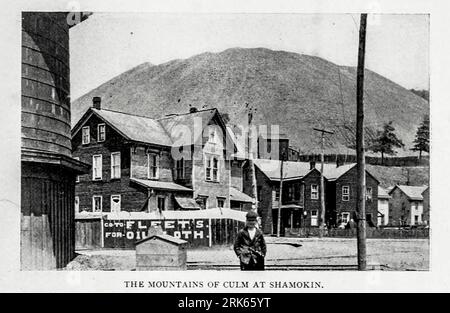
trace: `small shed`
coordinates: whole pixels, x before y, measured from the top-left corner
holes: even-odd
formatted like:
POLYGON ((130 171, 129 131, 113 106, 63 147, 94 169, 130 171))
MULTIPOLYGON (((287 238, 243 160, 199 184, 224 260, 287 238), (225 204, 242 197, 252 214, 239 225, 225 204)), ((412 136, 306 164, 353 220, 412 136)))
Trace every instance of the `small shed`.
POLYGON ((187 241, 165 234, 154 234, 142 240, 136 242, 136 270, 140 271, 151 270, 186 270, 187 252, 187 241))

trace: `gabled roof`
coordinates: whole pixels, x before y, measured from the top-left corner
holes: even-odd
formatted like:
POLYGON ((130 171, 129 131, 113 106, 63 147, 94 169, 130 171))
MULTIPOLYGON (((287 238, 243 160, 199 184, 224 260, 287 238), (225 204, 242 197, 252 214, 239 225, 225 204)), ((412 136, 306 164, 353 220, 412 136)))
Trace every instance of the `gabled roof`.
POLYGON ((422 193, 429 187, 427 186, 415 186, 401 185, 397 185, 388 193, 391 194, 397 188, 401 190, 410 200, 423 200, 423 198, 422 193))
MULTIPOLYGON (((352 163, 348 164, 342 165, 338 167, 334 164, 324 164, 324 175, 328 180, 332 181, 337 179, 346 173, 355 166, 356 166, 356 163, 352 163)), ((320 163, 316 163, 316 167, 320 172, 320 163)))
MULTIPOLYGON (((307 175, 311 171, 310 167, 310 163, 306 162, 301 162, 285 161, 283 164, 283 180, 299 179, 307 175)), ((281 161, 277 160, 261 159, 255 159, 254 163, 270 180, 279 181, 280 179, 280 171, 281 161)))
POLYGON ((72 135, 73 136, 79 131, 86 120, 90 118, 91 114, 95 115, 98 117, 114 129, 120 134, 126 138, 133 141, 164 146, 171 146, 172 141, 160 123, 156 120, 146 117, 102 109, 101 110, 90 108, 87 115, 82 117, 73 130, 72 135))
POLYGON ((161 190, 182 191, 188 191, 192 192, 192 189, 182 186, 172 182, 166 182, 154 180, 147 180, 143 179, 131 178, 130 181, 134 182, 142 186, 147 188, 161 190))
POLYGON ((252 203, 254 199, 246 194, 233 187, 230 187, 230 200, 232 201, 236 201, 243 202, 252 203))
POLYGON ((388 193, 388 191, 380 186, 378 186, 378 198, 381 199, 390 199, 391 197, 388 193))
POLYGON ((217 109, 200 110, 193 113, 179 114, 157 119, 109 110, 101 109, 89 108, 72 130, 72 137, 75 136, 87 120, 93 115, 95 115, 106 123, 127 139, 133 141, 164 146, 170 146, 175 145, 180 146, 191 145, 194 143, 198 143, 203 135, 203 130, 210 122, 213 118, 217 118, 219 126, 223 128, 228 138, 234 144, 234 148, 233 152, 237 150, 233 138, 229 133, 223 120, 217 109))
POLYGON ((177 245, 183 245, 187 244, 187 241, 180 239, 176 237, 165 234, 155 234, 143 239, 138 241, 137 240, 135 244, 138 245, 150 240, 160 239, 167 242, 177 245))
MULTIPOLYGON (((312 172, 309 162, 305 162, 285 161, 283 165, 283 180, 288 180, 299 179, 312 172)), ((280 180, 280 166, 281 162, 279 160, 255 159, 254 162, 257 167, 271 180, 280 180)), ((326 163, 324 165, 324 176, 327 180, 332 181, 336 180, 356 166, 356 163, 346 164, 338 167, 334 164, 326 163)), ((321 167, 321 163, 315 163, 315 170, 320 171, 321 167)), ((372 176, 367 170, 365 172, 372 176)), ((375 180, 378 180, 374 177, 375 180)))

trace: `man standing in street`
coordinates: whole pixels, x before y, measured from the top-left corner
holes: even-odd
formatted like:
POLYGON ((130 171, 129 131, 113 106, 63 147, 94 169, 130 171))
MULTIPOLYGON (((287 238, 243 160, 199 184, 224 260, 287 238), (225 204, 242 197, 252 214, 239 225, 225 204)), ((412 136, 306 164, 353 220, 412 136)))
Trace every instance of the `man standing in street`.
POLYGON ((264 260, 266 253, 266 245, 262 231, 256 227, 258 215, 254 211, 249 211, 246 216, 246 226, 239 231, 234 246, 234 250, 240 261, 240 266, 241 270, 264 270, 264 260))

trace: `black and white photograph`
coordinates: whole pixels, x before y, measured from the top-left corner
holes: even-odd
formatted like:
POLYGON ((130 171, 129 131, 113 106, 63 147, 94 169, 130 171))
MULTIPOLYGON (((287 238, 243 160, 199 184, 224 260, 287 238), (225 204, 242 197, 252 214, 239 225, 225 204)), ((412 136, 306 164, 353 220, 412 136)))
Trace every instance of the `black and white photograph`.
MULTIPOLYGON (((189 288, 211 287, 197 277, 240 277, 242 281, 221 285, 225 288, 250 288, 245 279, 271 279, 266 288, 325 288, 321 279, 300 282, 300 273, 346 275, 363 272, 378 282, 387 273, 429 273, 433 271, 431 249, 436 225, 448 224, 434 215, 445 208, 445 201, 429 201, 436 187, 430 180, 431 158, 439 147, 434 141, 433 96, 430 27, 434 19, 429 10, 384 12, 376 1, 365 7, 324 10, 234 10, 180 10, 125 9, 61 1, 60 7, 48 6, 43 0, 40 7, 25 6, 20 11, 20 28, 15 31, 20 72, 10 73, 19 89, 10 106, 20 111, 15 123, 4 114, 1 120, 17 128, 17 137, 8 137, 20 150, 3 173, 17 173, 17 183, 2 177, 6 190, 17 190, 18 198, 1 197, 0 207, 13 209, 21 225, 12 229, 18 239, 17 269, 23 275, 55 272, 75 280, 96 273, 133 275, 130 281, 143 277, 182 277, 187 274, 189 288)), ((169 278, 151 287, 175 288, 169 278)), ((131 282, 124 287, 137 287, 131 282)))

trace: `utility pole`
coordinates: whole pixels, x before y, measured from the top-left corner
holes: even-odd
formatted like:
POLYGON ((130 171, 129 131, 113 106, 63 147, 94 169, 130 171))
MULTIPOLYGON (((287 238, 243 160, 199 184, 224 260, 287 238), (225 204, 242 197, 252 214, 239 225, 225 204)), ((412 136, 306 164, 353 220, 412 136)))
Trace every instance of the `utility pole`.
POLYGON ((284 157, 283 153, 281 153, 280 168, 280 189, 278 206, 277 221, 277 232, 276 236, 279 237, 280 237, 281 219, 281 208, 282 204, 283 186, 283 171, 284 157))
POLYGON ((254 159, 253 142, 252 122, 253 118, 253 107, 248 107, 248 139, 249 165, 251 173, 252 185, 252 192, 254 196, 255 202, 254 207, 252 207, 252 210, 257 213, 258 199, 257 191, 256 174, 255 167, 253 159, 254 159))
POLYGON ((360 22, 359 43, 357 75, 357 83, 356 102, 357 106, 356 127, 357 171, 357 212, 358 216, 357 229, 357 242, 358 264, 358 270, 365 271, 367 266, 366 253, 366 227, 365 204, 365 188, 366 184, 365 173, 364 131, 364 107, 363 102, 364 80, 364 71, 365 49, 366 34, 367 14, 361 14, 360 22))
POLYGON ((324 169, 324 136, 326 133, 329 134, 334 134, 334 132, 323 129, 315 128, 312 129, 319 132, 321 132, 321 167, 320 174, 321 172, 320 181, 320 195, 321 205, 320 226, 320 236, 322 235, 322 231, 326 230, 325 229, 325 196, 324 175, 323 176, 324 169))

